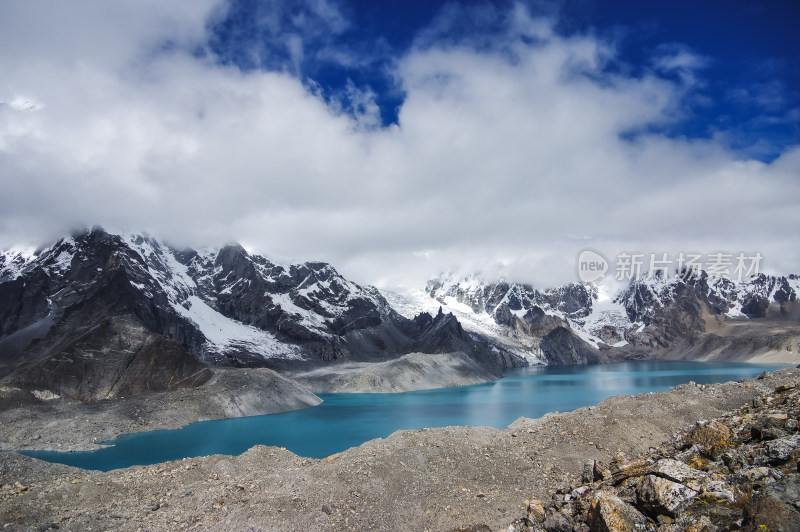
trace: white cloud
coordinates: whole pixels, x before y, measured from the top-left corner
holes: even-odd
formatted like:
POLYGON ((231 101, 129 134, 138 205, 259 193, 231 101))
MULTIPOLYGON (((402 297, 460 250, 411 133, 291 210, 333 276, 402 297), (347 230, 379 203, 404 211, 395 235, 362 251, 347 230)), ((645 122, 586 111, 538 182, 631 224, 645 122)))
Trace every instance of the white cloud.
POLYGON ((653 59, 653 63, 657 68, 666 72, 692 72, 707 67, 711 61, 707 58, 699 55, 694 52, 687 46, 677 43, 669 43, 659 47, 653 59))
MULTIPOLYGON (((0 148, 0 246, 55 236, 73 225, 98 223, 122 229, 148 230, 179 242, 202 244, 238 239, 269 256, 287 260, 324 259, 361 282, 419 282, 443 269, 501 269, 506 275, 544 285, 574 280, 574 258, 587 245, 614 256, 618 251, 759 250, 776 270, 800 271, 795 232, 800 222, 793 200, 799 196, 797 147, 770 164, 743 160, 720 142, 670 139, 647 130, 673 120, 685 87, 653 73, 639 77, 605 73, 604 66, 614 47, 592 36, 557 36, 548 20, 531 18, 523 8, 497 13, 491 39, 437 40, 443 21, 397 61, 395 74, 407 93, 396 125, 377 129, 373 96, 356 87, 347 97, 364 111, 353 118, 335 100, 327 102, 294 75, 221 66, 211 56, 192 53, 209 39, 207 21, 225 11, 221 5, 188 1, 182 3, 140 2, 3 3, 0 16, 0 102, 0 148), (591 235, 589 240, 574 241, 574 235, 591 235)), ((347 23, 328 2, 315 2, 317 17, 341 32, 347 23)), ((697 70, 690 56, 683 52, 661 59, 661 69, 697 70)))

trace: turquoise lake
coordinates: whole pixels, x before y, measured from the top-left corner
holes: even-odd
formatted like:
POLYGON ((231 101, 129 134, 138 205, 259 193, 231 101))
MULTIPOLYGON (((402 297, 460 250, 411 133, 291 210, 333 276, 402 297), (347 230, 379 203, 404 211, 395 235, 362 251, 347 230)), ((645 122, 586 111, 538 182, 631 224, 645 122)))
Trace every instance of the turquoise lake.
POLYGON ((110 442, 110 446, 94 451, 69 453, 29 451, 22 454, 87 469, 108 470, 136 465, 145 465, 183 458, 216 454, 240 454, 256 444, 282 446, 303 457, 322 458, 372 439, 385 437, 398 430, 457 425, 505 427, 521 416, 536 418, 548 412, 565 411, 596 404, 613 395, 666 391, 679 384, 691 381, 704 384, 751 378, 764 371, 772 371, 785 366, 735 363, 659 362, 628 362, 616 364, 591 366, 543 366, 510 370, 502 380, 478 385, 392 394, 319 394, 324 401, 320 406, 286 413, 194 423, 179 430, 156 431, 124 435, 110 442))

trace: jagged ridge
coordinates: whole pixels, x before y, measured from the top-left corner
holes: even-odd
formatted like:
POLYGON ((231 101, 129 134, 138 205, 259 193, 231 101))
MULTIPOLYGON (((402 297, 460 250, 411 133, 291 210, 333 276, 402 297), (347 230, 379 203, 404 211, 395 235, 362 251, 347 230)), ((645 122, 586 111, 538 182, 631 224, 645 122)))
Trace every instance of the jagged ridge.
MULTIPOLYGON (((147 387, 162 380, 161 388, 179 383, 197 384, 189 376, 201 370, 188 362, 189 358, 211 366, 263 366, 280 369, 314 366, 335 360, 380 361, 412 352, 438 353, 460 351, 496 368, 525 364, 523 360, 500 349, 489 349, 486 340, 465 332, 452 315, 409 320, 395 312, 376 288, 360 286, 344 278, 329 263, 309 262, 285 268, 235 245, 200 250, 175 248, 144 234, 115 235, 96 228, 69 236, 29 256, 17 252, 0 255, 0 364, 21 383, 58 380, 53 372, 68 365, 85 368, 72 377, 78 384, 50 386, 57 392, 79 397, 87 390, 86 373, 97 372, 96 358, 111 366, 135 367, 154 345, 167 346, 177 359, 166 366, 185 369, 169 377, 149 378, 147 387), (128 353, 114 363, 112 359, 121 352, 128 353)), ((108 383, 92 388, 84 394, 111 393, 108 383)))
MULTIPOLYGON (((512 342, 521 342, 547 363, 590 363, 607 361, 612 358, 639 358, 701 345, 707 341, 719 324, 736 320, 779 320, 789 322, 800 322, 800 308, 797 303, 800 281, 797 275, 781 276, 755 275, 739 283, 725 278, 711 278, 703 271, 694 277, 665 277, 657 275, 635 280, 620 293, 610 293, 607 287, 587 284, 569 284, 554 289, 538 290, 527 284, 504 282, 483 282, 477 274, 463 278, 443 276, 428 283, 425 290, 428 296, 445 305, 469 312, 504 328, 512 342), (592 354, 585 344, 601 352, 592 354)), ((754 343, 752 349, 766 348, 771 341, 763 338, 754 343)), ((694 349, 694 355, 703 356, 702 349, 694 349)))

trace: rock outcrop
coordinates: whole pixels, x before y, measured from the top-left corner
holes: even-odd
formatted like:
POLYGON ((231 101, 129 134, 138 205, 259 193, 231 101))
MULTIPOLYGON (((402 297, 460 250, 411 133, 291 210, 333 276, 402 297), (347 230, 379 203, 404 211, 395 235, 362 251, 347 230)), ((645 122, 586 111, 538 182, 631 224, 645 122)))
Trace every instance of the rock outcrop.
POLYGON ((579 338, 572 331, 562 326, 558 326, 542 338, 540 342, 540 348, 548 364, 595 364, 609 361, 608 357, 604 356, 604 353, 594 348, 579 338))
POLYGON ((662 532, 729 530, 796 530, 800 529, 800 395, 800 381, 795 380, 779 385, 771 395, 754 397, 752 403, 713 421, 699 421, 692 428, 677 435, 669 442, 633 460, 617 454, 608 465, 591 460, 585 463, 582 484, 564 486, 554 491, 551 501, 530 501, 527 515, 511 524, 508 531, 599 530, 646 530, 662 532))

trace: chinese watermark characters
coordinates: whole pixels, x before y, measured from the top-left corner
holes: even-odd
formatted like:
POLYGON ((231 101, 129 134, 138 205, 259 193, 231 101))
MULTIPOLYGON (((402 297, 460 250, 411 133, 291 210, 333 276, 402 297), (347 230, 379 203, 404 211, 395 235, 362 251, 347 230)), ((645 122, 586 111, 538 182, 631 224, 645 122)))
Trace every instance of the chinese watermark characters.
POLYGON ((699 278, 701 272, 705 272, 711 281, 722 278, 739 281, 760 273, 763 256, 760 252, 715 252, 704 254, 700 253, 682 252, 672 255, 665 252, 655 253, 623 252, 618 253, 613 268, 608 260, 598 251, 587 249, 580 253, 577 261, 578 277, 584 282, 596 282, 604 278, 608 272, 613 271, 614 278, 619 281, 639 280, 645 277, 659 277, 667 279, 673 276, 685 279, 699 278))

